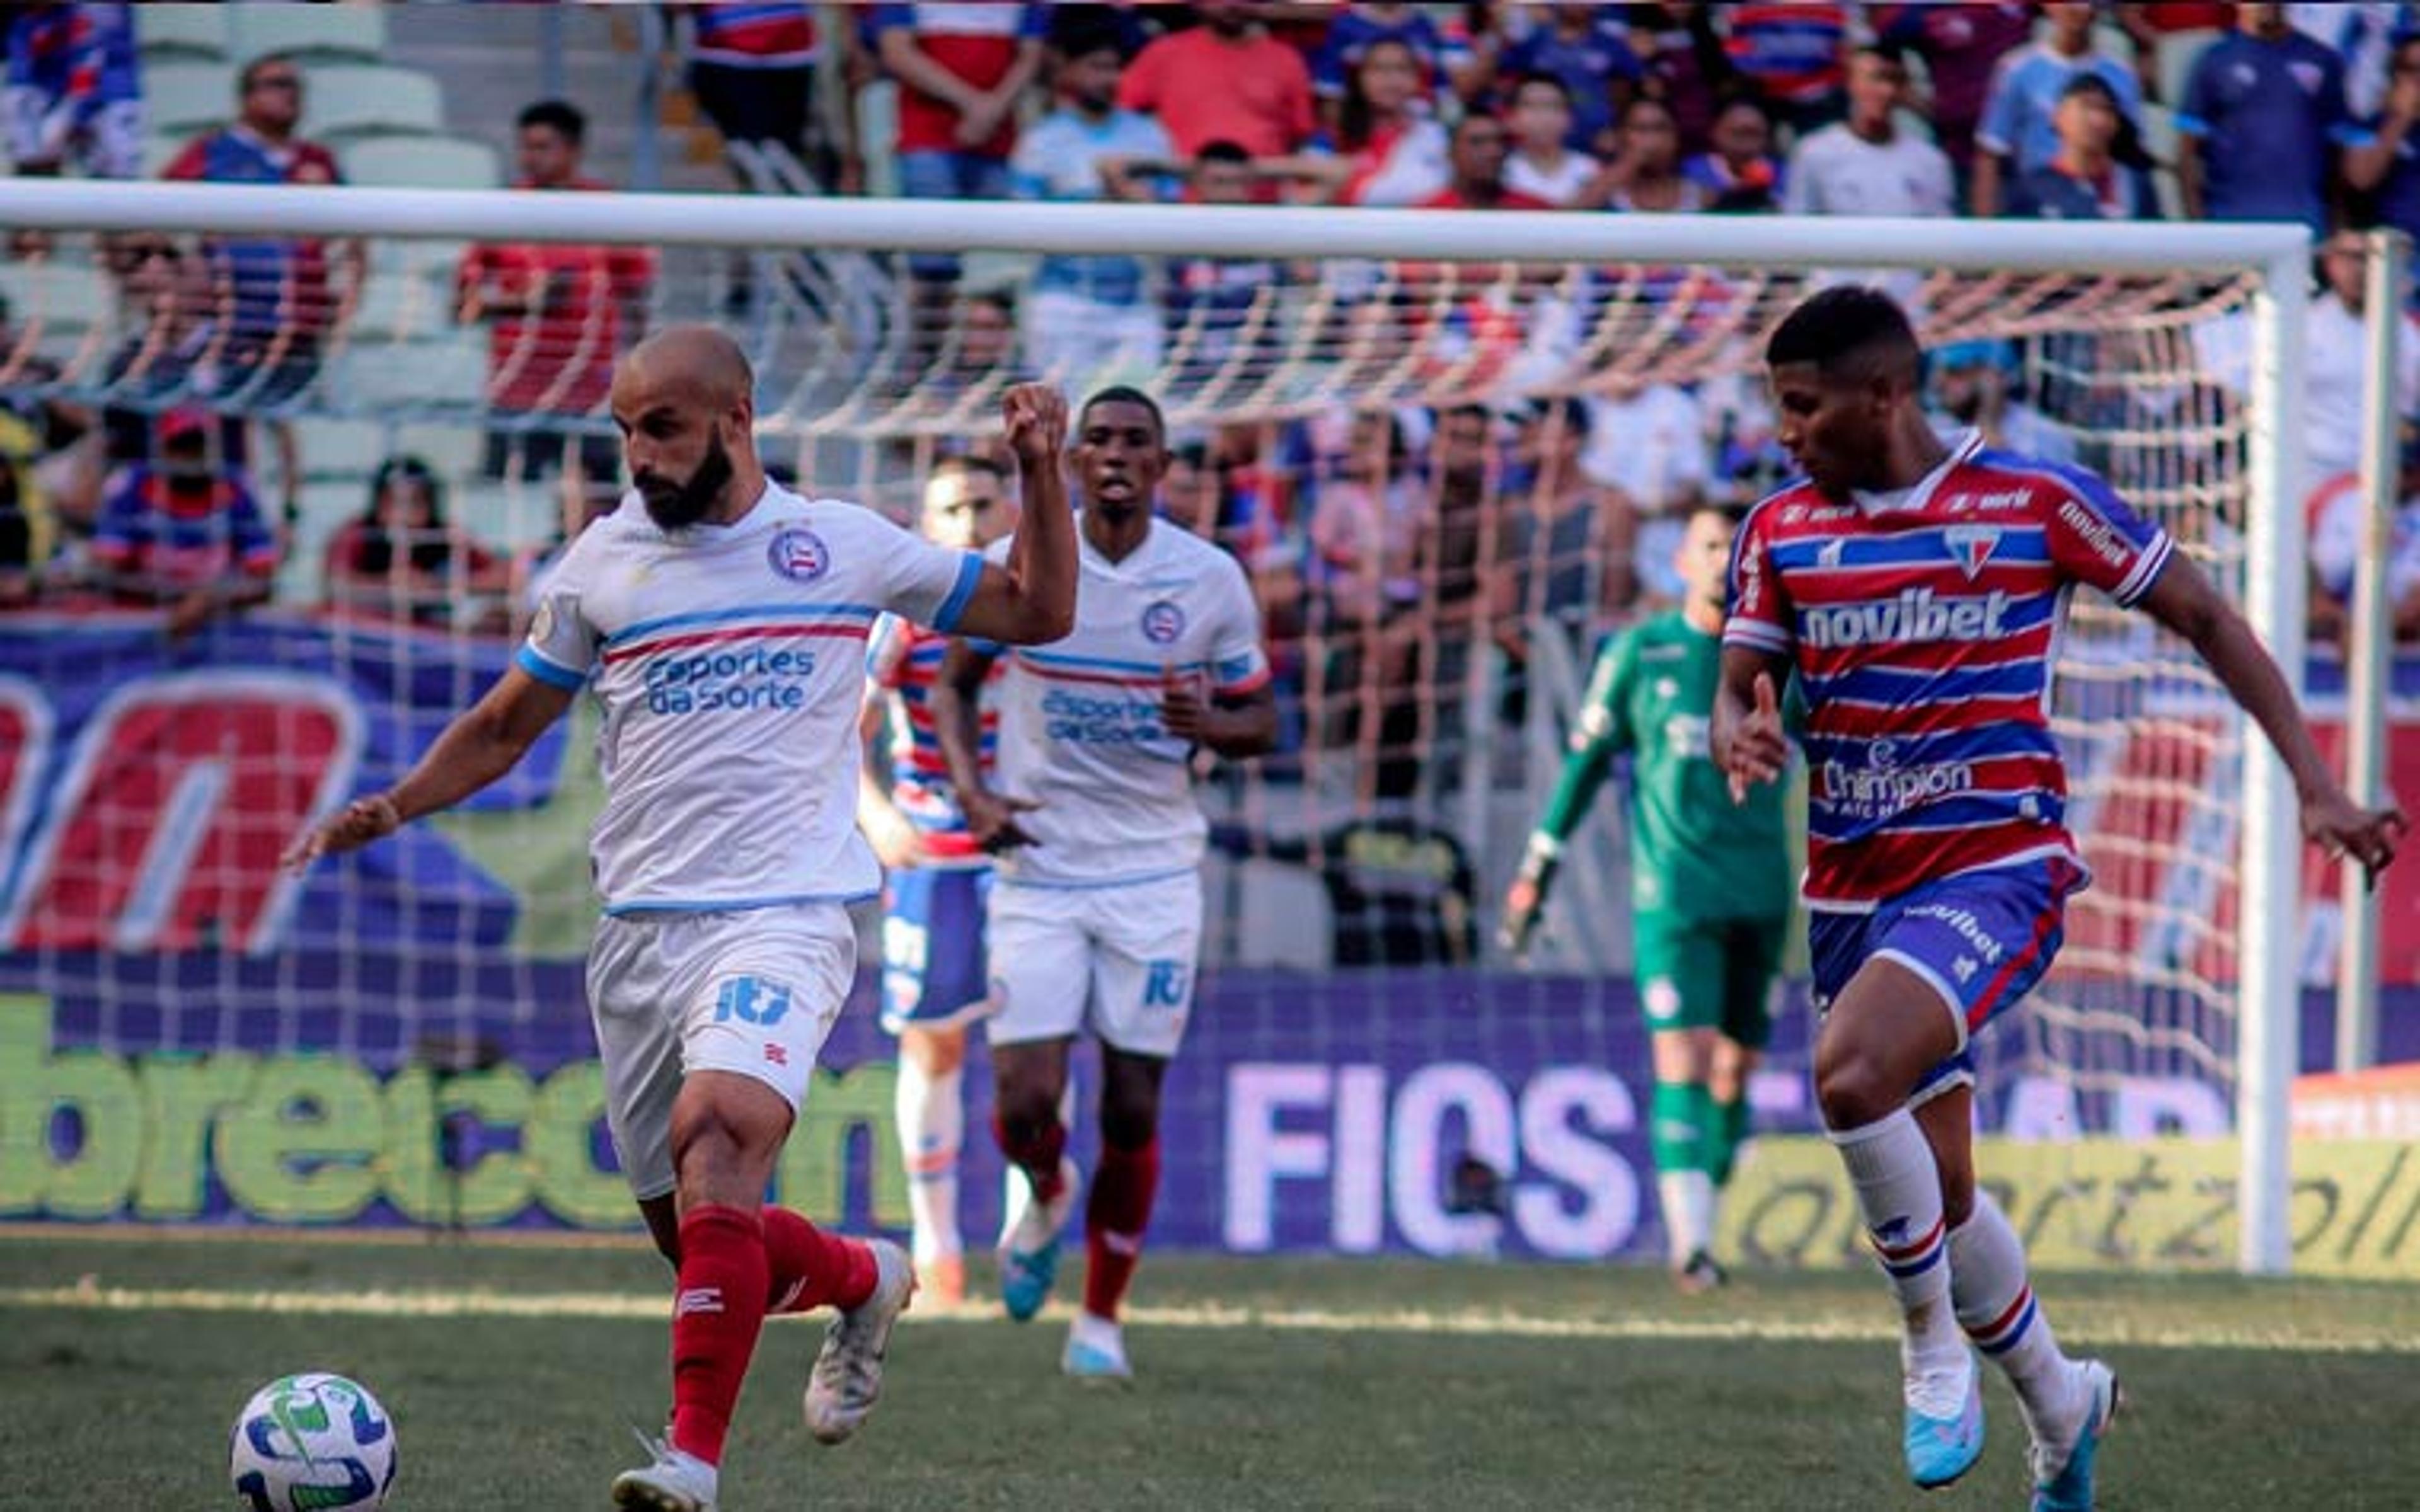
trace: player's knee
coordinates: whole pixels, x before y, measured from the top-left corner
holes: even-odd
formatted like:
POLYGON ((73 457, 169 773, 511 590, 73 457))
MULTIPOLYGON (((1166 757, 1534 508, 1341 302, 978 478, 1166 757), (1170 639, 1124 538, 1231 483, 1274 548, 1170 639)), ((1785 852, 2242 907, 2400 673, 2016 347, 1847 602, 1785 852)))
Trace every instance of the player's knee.
POLYGON ((1905 1088, 1893 1085, 1893 1079, 1870 1057, 1827 1048, 1819 1055, 1816 1072, 1816 1094, 1826 1126, 1834 1131, 1859 1128, 1886 1117, 1904 1102, 1905 1088))
POLYGON ((1060 1099, 1055 1089, 1034 1083, 1016 1082, 1003 1079, 996 1089, 996 1112, 1002 1128, 1013 1139, 1031 1138, 1060 1119, 1060 1099))
POLYGON ((1100 1131, 1104 1145, 1123 1150, 1136 1150, 1149 1145, 1156 1135, 1157 1111, 1156 1098, 1137 1098, 1112 1099, 1105 1097, 1101 1107, 1100 1131))

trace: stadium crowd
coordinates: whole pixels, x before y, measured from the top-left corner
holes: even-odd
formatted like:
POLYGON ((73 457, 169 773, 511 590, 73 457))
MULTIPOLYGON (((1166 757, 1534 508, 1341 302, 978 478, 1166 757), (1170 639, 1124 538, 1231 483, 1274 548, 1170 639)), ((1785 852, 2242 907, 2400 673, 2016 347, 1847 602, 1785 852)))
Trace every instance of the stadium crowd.
MULTIPOLYGON (((739 161, 780 149, 829 191, 978 198, 1666 213, 2302 221, 2324 239, 2307 356, 2314 631, 2338 633, 2357 540, 2355 466, 2364 356, 2362 227, 2420 230, 2420 8, 2400 5, 2041 4, 1255 5, 677 6, 687 86, 739 161), (896 98, 889 141, 861 139, 859 97, 883 81, 896 98)), ((1312 345, 1336 407, 1310 418, 1185 426, 1162 508, 1249 565, 1288 703, 1288 748, 1357 746, 1371 796, 1407 793, 1421 764, 1388 753, 1453 749, 1445 709, 1488 651, 1513 705, 1537 636, 1561 634, 1578 656, 1605 629, 1679 597, 1673 549, 1696 501, 1754 499, 1784 474, 1768 405, 1752 381, 1588 368, 1620 306, 1721 311, 1730 292, 1703 270, 1512 270, 1206 257, 1151 260, 1109 253, 1042 256, 1011 286, 975 281, 954 257, 908 256, 894 271, 912 339, 888 381, 930 408, 1039 375, 1073 387, 1140 378, 1176 401, 1250 384, 1312 345), (1357 376, 1409 363, 1467 403, 1352 409, 1357 376)), ((100 250, 125 332, 97 383, 66 383, 0 310, 0 603, 110 600, 162 605, 178 631, 265 598, 295 515, 295 425, 328 402, 324 371, 374 274, 360 244, 159 233, 110 238, 100 250)), ((613 501, 620 463, 597 411, 615 354, 647 328, 659 270, 630 248, 473 247, 458 267, 452 320, 487 335, 487 479, 565 479, 566 534, 613 501)), ((377 468, 356 517, 329 538, 317 588, 330 610, 477 632, 510 628, 545 558, 481 542, 483 520, 446 515, 448 477, 402 454, 377 468)), ((120 4, 7 7, 8 153, 18 173, 136 173, 143 105, 133 19, 120 4)), ((1931 353, 1931 394, 1944 424, 2137 478, 2093 441, 2109 396, 2061 379, 2076 354, 2041 340, 1958 342, 1931 353)), ((306 135, 308 67, 274 54, 241 68, 227 125, 198 135, 164 167, 167 177, 303 185, 342 181, 339 157, 306 135)), ((549 100, 520 113, 513 144, 520 188, 584 191, 582 113, 549 100)), ((2196 329, 2171 403, 2241 404, 2249 354, 2241 318, 2196 329)), ((2399 633, 2420 639, 2420 448, 2411 449, 2392 580, 2399 633)), ((2420 415, 2420 342, 2403 347, 2397 409, 2420 415)), ((723 310, 744 325, 764 295, 740 266, 723 310)))

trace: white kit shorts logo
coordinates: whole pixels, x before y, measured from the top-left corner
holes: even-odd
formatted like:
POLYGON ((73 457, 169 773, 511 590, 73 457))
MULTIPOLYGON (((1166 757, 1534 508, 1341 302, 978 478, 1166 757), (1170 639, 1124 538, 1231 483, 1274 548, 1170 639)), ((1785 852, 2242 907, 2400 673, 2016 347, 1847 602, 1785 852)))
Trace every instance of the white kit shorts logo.
POLYGON ((830 564, 830 552, 824 542, 814 532, 799 527, 784 527, 773 536, 768 549, 768 564, 777 574, 798 582, 813 582, 826 574, 830 564))

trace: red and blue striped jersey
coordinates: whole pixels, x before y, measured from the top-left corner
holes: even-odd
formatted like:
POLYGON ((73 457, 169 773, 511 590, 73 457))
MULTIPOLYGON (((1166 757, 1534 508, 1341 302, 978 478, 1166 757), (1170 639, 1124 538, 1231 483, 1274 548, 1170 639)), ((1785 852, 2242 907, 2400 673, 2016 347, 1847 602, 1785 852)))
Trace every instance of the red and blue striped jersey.
MULTIPOLYGON (((937 732, 933 693, 952 637, 888 614, 876 622, 867 654, 869 687, 878 696, 888 696, 893 803, 922 834, 928 851, 949 860, 989 861, 973 844, 953 790, 937 732)), ((986 696, 980 709, 980 762, 986 775, 992 770, 998 740, 999 713, 996 698, 986 696)), ((1003 657, 993 662, 985 679, 986 692, 996 687, 1009 665, 1003 657)))
POLYGON ((1724 47, 1733 65, 1770 100, 1792 105, 1811 103, 1834 95, 1844 86, 1851 22, 1848 6, 1818 0, 1777 0, 1774 3, 1743 3, 1724 8, 1728 30, 1724 47))
POLYGON ((820 45, 813 6, 799 3, 732 4, 702 4, 692 8, 693 42, 691 55, 695 60, 746 68, 802 67, 816 61, 820 45))
POLYGON ((1906 493, 1840 503, 1802 481, 1765 500, 1750 514, 1733 547, 1725 644, 1792 656, 1808 706, 1804 746, 1809 767, 1809 858, 1804 891, 1809 907, 1855 912, 1949 874, 2055 855, 2083 865, 2065 825, 2066 770, 2047 714, 2068 595, 2081 582, 2130 606, 2156 580, 2173 550, 2166 532, 2137 517, 2095 473, 1983 447, 1971 432, 1934 472, 1906 493))

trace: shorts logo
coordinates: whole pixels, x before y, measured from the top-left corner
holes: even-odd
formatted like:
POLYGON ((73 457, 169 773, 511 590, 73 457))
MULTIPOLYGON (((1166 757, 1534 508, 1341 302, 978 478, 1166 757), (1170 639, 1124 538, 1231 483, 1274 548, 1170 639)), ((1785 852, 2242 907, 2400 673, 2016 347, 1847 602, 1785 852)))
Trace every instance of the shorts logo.
POLYGON ((1143 611, 1140 625, 1144 637, 1154 644, 1165 646, 1172 643, 1181 636, 1186 625, 1185 615, 1179 606, 1171 600, 1164 599, 1153 602, 1143 611))
POLYGON ((779 1023, 786 1014, 791 1005, 791 994, 786 986, 752 977, 737 977, 723 981, 718 996, 714 1022, 720 1023, 733 1020, 769 1027, 779 1023))
POLYGON ((1160 960, 1148 963, 1142 995, 1142 1007, 1147 1008, 1180 1009, 1186 1005, 1189 975, 1186 963, 1175 960, 1160 960))
POLYGON ((778 574, 798 582, 811 582, 824 576, 830 564, 829 549, 816 533, 799 527, 787 527, 777 532, 768 547, 768 564, 778 574))

